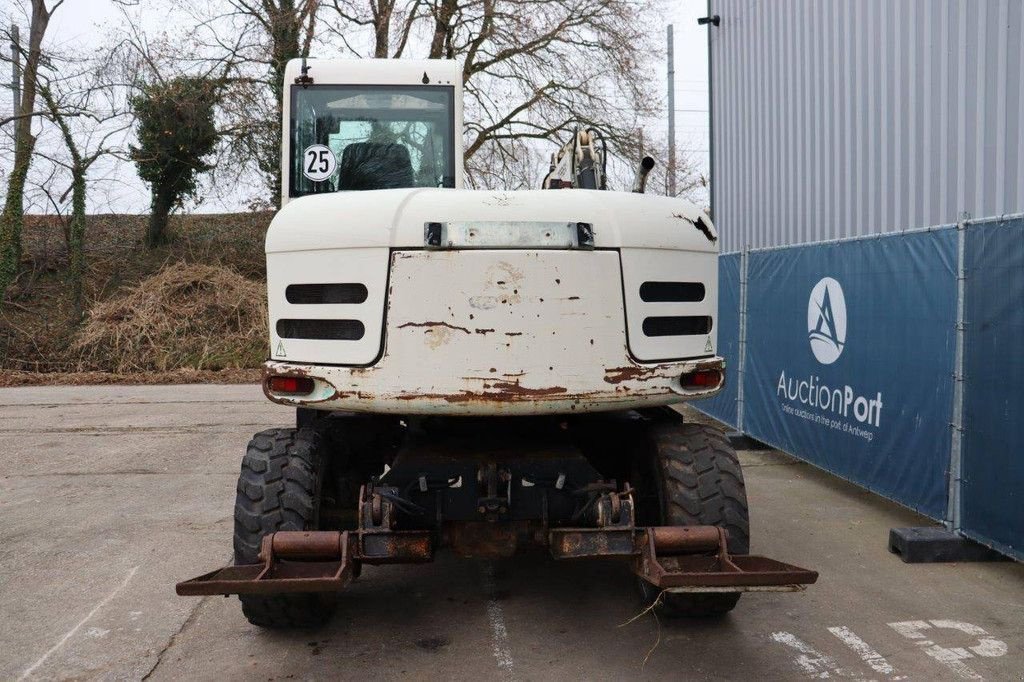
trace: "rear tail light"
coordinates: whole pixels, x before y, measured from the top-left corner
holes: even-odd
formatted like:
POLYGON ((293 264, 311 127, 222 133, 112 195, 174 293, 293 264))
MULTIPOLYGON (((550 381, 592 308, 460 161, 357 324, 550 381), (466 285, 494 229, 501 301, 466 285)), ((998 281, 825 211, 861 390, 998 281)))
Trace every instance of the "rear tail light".
POLYGON ((274 393, 281 394, 305 395, 313 392, 314 388, 314 380, 307 377, 283 376, 273 376, 268 379, 267 383, 269 391, 274 393))
POLYGON ((722 381, 722 374, 720 370, 714 369, 705 369, 682 374, 680 377, 681 386, 685 389, 698 390, 704 390, 718 387, 722 381))

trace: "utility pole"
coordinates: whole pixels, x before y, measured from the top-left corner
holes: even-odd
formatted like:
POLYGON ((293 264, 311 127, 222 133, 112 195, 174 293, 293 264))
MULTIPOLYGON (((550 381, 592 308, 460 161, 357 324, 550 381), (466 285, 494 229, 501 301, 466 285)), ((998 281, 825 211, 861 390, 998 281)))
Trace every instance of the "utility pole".
POLYGON ((16 24, 12 24, 11 31, 11 44, 12 80, 11 85, 13 97, 13 107, 12 114, 17 116, 20 112, 21 88, 20 90, 21 78, 20 45, 19 38, 19 29, 16 24))
POLYGON ((670 23, 667 28, 667 51, 668 101, 668 156, 667 179, 669 196, 676 196, 676 163, 675 130, 674 83, 674 72, 673 27, 670 23))

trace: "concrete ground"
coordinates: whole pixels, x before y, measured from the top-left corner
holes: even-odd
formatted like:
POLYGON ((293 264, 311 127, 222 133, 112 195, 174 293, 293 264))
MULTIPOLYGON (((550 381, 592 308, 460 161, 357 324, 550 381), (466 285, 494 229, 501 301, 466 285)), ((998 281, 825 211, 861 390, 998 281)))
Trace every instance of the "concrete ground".
POLYGON ((322 631, 284 634, 261 631, 244 621, 236 598, 178 598, 173 583, 224 564, 229 560, 234 482, 242 450, 251 432, 291 421, 291 412, 268 403, 253 386, 17 387, 0 392, 0 679, 426 679, 799 679, 833 677, 868 679, 1024 679, 1024 567, 1015 563, 906 565, 885 550, 889 527, 926 524, 924 519, 819 471, 774 453, 742 453, 752 512, 754 552, 820 570, 820 581, 803 593, 746 595, 731 616, 717 622, 659 622, 650 614, 641 615, 632 577, 620 566, 601 563, 559 563, 534 555, 495 563, 460 561, 443 555, 432 566, 369 568, 344 595, 336 618, 322 631))

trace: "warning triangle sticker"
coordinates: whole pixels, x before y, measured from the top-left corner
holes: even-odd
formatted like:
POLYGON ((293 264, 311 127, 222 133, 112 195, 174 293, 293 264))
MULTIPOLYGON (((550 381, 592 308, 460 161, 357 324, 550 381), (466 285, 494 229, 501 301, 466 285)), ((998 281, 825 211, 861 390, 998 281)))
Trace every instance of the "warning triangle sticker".
POLYGON ((283 341, 279 340, 275 353, 278 357, 287 357, 283 343, 283 341))
POLYGON ((707 339, 705 347, 705 352, 712 352, 713 350, 712 343, 709 335, 707 339))

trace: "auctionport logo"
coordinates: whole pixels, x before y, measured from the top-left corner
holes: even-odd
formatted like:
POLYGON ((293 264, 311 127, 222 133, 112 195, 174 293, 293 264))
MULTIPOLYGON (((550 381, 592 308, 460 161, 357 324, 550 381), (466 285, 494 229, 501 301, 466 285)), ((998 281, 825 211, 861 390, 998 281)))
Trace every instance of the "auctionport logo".
POLYGON ((808 323, 808 338, 813 355, 821 364, 829 365, 835 362, 842 353, 845 345, 847 330, 846 304, 842 288, 838 281, 830 277, 824 277, 812 289, 809 299, 807 317, 808 323))
MULTIPOLYGON (((866 391, 862 388, 849 385, 837 375, 838 369, 820 370, 830 376, 823 376, 813 373, 791 372, 788 376, 785 370, 780 372, 776 388, 776 393, 783 413, 870 441, 881 424, 881 416, 884 406, 881 391, 866 391)), ((847 311, 843 290, 838 281, 830 277, 823 277, 811 290, 807 310, 808 341, 814 356, 821 365, 831 365, 836 362, 844 350, 847 338, 847 311)))

